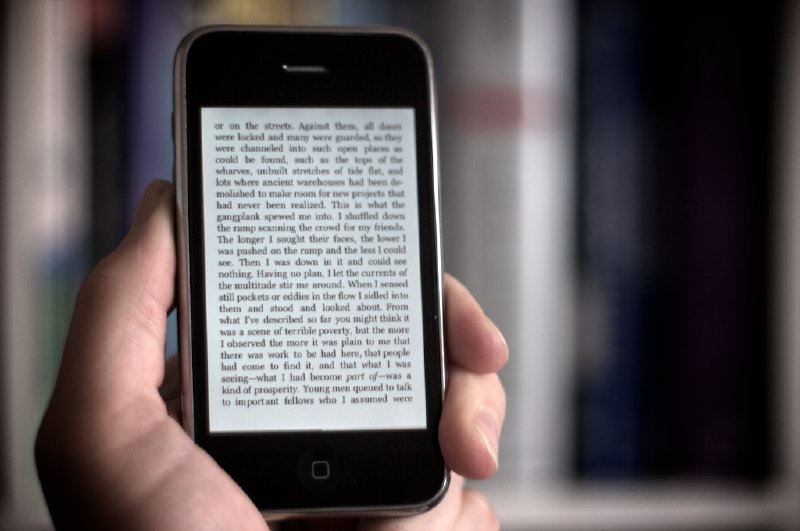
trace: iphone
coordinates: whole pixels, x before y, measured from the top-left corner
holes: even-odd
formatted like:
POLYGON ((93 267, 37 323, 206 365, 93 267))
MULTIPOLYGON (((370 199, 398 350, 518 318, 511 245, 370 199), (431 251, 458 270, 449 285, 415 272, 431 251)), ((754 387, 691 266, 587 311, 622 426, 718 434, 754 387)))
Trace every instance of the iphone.
POLYGON ((174 117, 179 254, 179 313, 184 425, 196 442, 222 466, 265 513, 411 512, 431 508, 446 492, 449 475, 440 452, 437 433, 445 383, 435 115, 431 58, 419 39, 401 30, 235 27, 211 27, 194 31, 184 39, 176 55, 174 117))

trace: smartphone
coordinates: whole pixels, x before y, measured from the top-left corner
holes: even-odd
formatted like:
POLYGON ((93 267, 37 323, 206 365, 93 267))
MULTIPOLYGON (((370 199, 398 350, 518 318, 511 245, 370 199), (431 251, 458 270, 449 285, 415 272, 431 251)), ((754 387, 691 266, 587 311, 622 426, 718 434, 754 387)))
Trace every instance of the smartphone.
POLYGON ((179 254, 179 318, 183 384, 183 421, 189 433, 236 481, 264 513, 341 512, 401 513, 429 509, 443 497, 450 477, 439 448, 437 432, 445 384, 436 137, 432 71, 429 53, 419 39, 401 30, 234 27, 211 27, 194 31, 185 38, 176 54, 174 116, 179 254))

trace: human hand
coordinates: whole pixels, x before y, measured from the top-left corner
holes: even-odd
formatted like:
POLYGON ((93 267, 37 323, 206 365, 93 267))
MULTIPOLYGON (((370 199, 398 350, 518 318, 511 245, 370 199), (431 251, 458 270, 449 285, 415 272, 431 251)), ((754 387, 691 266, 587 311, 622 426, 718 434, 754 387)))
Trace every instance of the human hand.
MULTIPOLYGON (((263 517, 237 484, 201 449, 197 447, 172 417, 159 390, 165 380, 164 346, 167 314, 173 305, 176 265, 171 184, 156 181, 148 188, 137 211, 130 231, 118 247, 91 272, 78 294, 55 388, 37 437, 36 456, 41 483, 54 522, 58 528, 103 529, 268 529, 263 517)), ((462 285, 448 276, 445 280, 446 333, 449 377, 439 433, 444 458, 455 473, 449 492, 437 507, 424 514, 404 518, 317 520, 270 523, 270 527, 383 530, 396 529, 489 529, 497 525, 492 509, 480 494, 463 488, 461 476, 483 479, 496 471, 498 439, 505 412, 504 392, 495 373, 506 361, 507 349, 503 338, 462 285)))

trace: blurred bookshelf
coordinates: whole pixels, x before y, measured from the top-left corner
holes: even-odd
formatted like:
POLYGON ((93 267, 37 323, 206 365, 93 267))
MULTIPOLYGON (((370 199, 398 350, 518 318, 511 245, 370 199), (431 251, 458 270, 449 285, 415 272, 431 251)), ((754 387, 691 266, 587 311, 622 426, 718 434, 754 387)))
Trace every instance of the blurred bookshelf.
POLYGON ((141 190, 152 178, 168 178, 173 170, 170 124, 172 60, 179 39, 193 27, 214 23, 404 26, 420 34, 434 53, 440 117, 445 268, 463 280, 506 335, 512 356, 501 376, 507 391, 508 409, 497 477, 472 484, 489 495, 505 529, 747 529, 792 530, 800 528, 800 143, 800 6, 790 2, 765 2, 753 13, 708 0, 690 4, 595 0, 438 1, 392 0, 112 0, 33 0, 7 3, 3 9, 2 172, 2 333, 0 417, 0 529, 50 529, 32 458, 33 437, 52 385, 74 295, 85 272, 120 240, 141 190))

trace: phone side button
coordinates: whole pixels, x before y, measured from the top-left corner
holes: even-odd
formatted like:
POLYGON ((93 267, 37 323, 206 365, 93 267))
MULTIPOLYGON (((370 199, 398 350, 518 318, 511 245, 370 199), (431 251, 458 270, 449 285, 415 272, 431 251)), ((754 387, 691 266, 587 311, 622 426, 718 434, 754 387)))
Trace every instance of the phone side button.
POLYGON ((331 448, 325 447, 316 447, 308 450, 302 455, 298 462, 297 471, 298 478, 301 485, 311 492, 316 493, 320 493, 328 491, 337 485, 341 477, 341 464, 336 454, 331 448))

